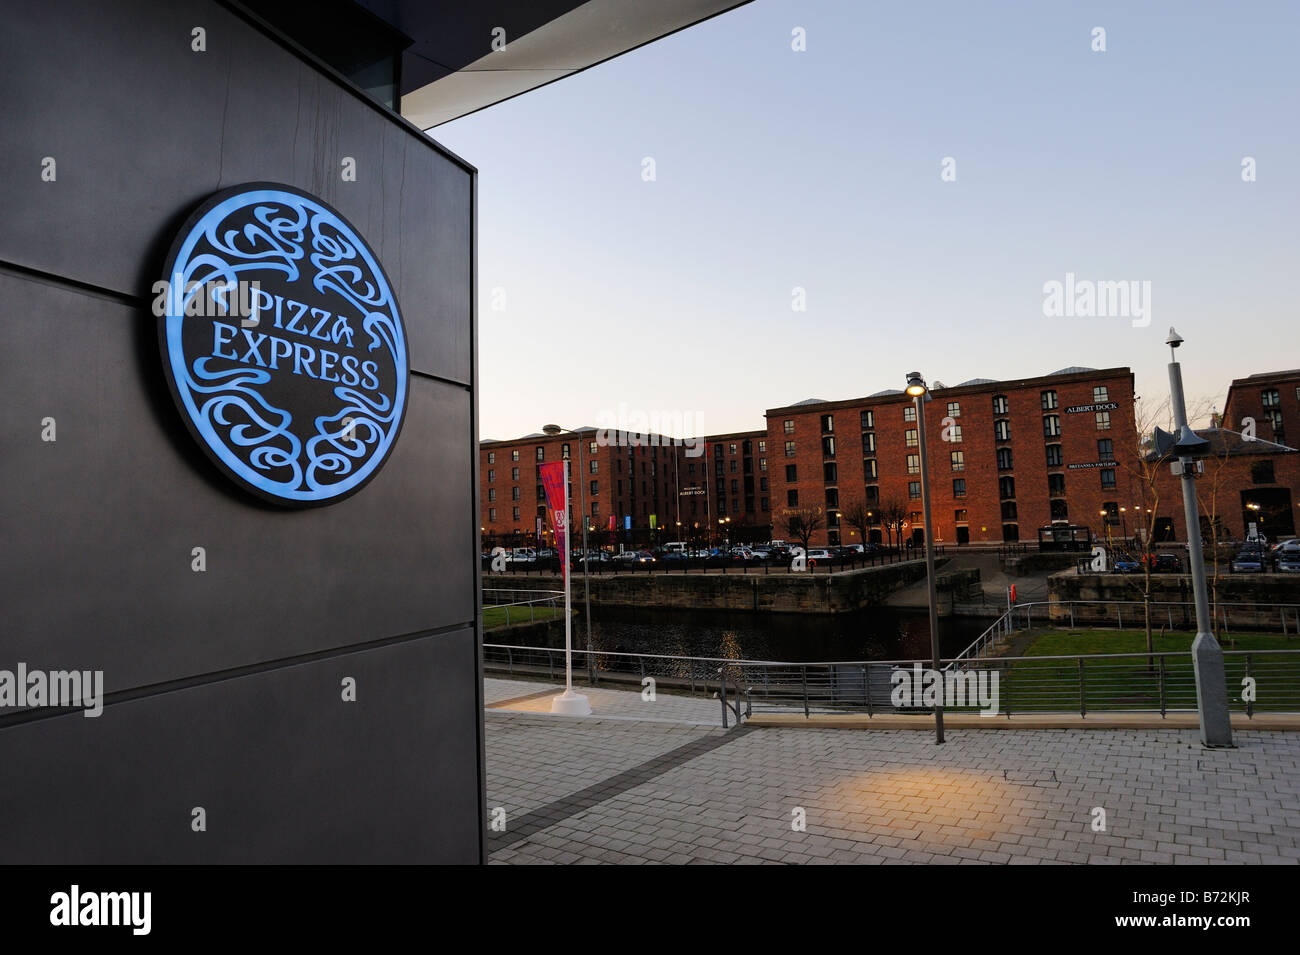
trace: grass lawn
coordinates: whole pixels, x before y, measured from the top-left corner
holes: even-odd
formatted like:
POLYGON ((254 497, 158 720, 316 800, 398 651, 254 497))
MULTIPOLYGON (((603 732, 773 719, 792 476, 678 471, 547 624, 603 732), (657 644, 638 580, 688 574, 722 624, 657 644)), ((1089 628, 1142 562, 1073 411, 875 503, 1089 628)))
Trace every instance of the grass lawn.
MULTIPOLYGON (((485 630, 505 626, 508 622, 512 624, 530 621, 529 608, 526 606, 509 607, 484 607, 483 616, 483 625, 485 630)), ((532 609, 532 621, 540 621, 557 618, 563 618, 563 607, 558 607, 553 609, 546 605, 535 605, 532 609)))
MULTIPOLYGON (((1083 629, 1050 631, 1042 633, 1024 652, 1025 656, 1071 655, 1078 654, 1143 652, 1147 650, 1144 631, 1083 629)), ((1230 633, 1219 638, 1224 650, 1300 649, 1300 636, 1275 634, 1230 633)), ((1181 631, 1161 635, 1157 626, 1153 631, 1153 647, 1156 652, 1188 652, 1195 634, 1181 631)))
MULTIPOLYGON (((1146 658, 1084 660, 1082 671, 1076 661, 1024 660, 1014 664, 1002 679, 1002 708, 1013 711, 1078 710, 1081 694, 1089 711, 1160 709, 1162 699, 1167 710, 1195 710, 1195 678, 1189 650, 1195 634, 1183 632, 1153 635, 1154 651, 1188 654, 1164 659, 1163 667, 1149 668, 1146 658)), ((1244 655, 1225 656, 1226 679, 1232 710, 1245 711, 1243 693, 1247 674, 1255 680, 1255 710, 1300 712, 1300 654, 1279 657, 1253 656, 1248 665, 1244 655)), ((1023 653, 1024 657, 1145 652, 1145 635, 1142 631, 1093 630, 1044 631, 1023 653)), ((1224 651, 1300 650, 1300 636, 1252 633, 1220 637, 1224 651)))

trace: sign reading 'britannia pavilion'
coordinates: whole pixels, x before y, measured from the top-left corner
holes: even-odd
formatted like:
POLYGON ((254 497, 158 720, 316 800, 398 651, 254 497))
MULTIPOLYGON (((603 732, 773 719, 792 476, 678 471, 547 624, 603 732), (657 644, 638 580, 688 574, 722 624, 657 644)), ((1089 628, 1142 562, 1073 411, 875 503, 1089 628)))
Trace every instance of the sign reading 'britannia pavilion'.
POLYGON ((388 278, 369 246, 347 220, 321 200, 288 186, 254 182, 218 193, 205 202, 183 227, 169 254, 158 307, 160 340, 167 379, 181 414, 197 441, 225 474, 260 497, 287 506, 317 506, 334 503, 361 489, 383 465, 401 429, 407 400, 408 350, 400 310, 388 278))

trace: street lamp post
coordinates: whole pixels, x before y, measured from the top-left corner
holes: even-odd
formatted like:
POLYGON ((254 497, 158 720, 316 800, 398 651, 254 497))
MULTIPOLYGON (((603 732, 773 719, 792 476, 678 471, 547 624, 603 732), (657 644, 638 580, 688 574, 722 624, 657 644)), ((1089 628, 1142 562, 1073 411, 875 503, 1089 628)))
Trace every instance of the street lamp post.
POLYGON ((589 571, 590 563, 590 554, 588 548, 588 518, 585 491, 586 478, 582 453, 582 437, 579 433, 555 424, 546 424, 542 430, 548 437, 566 433, 578 438, 578 446, 580 505, 582 512, 581 522, 583 546, 582 550, 583 560, 585 620, 586 638, 586 655, 589 683, 594 686, 594 660, 591 630, 589 571))
MULTIPOLYGON (((1208 443, 1193 432, 1188 425, 1180 365, 1174 352, 1184 341, 1172 327, 1166 342, 1171 348, 1171 361, 1168 366, 1172 409, 1177 436, 1163 435, 1168 450, 1176 457, 1182 485, 1190 569, 1196 605, 1197 635, 1192 644, 1192 652, 1202 745, 1209 747, 1233 747, 1223 653, 1212 631, 1195 479, 1197 458, 1205 454, 1208 443)), ((1157 433, 1158 443, 1163 433, 1157 433)))
MULTIPOLYGON (((927 398, 928 388, 918 371, 908 374, 906 393, 913 398, 917 422, 920 457, 923 514, 926 555, 929 612, 933 671, 937 676, 941 674, 934 546, 933 541, 928 459, 923 402, 927 398)), ((935 716, 936 744, 944 744, 943 711, 943 686, 941 683, 934 710, 935 716)))

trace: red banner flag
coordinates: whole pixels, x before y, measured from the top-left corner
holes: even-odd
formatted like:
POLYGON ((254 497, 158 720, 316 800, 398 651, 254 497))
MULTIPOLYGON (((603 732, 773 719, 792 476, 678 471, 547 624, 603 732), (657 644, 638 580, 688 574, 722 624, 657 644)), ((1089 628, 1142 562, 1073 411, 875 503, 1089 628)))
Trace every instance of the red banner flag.
POLYGON ((608 523, 608 528, 611 532, 615 530, 615 515, 610 513, 608 523))
POLYGON ((563 572, 567 577, 567 517, 565 506, 565 494, 567 471, 567 461, 544 463, 538 468, 547 499, 548 511, 556 537, 556 544, 559 551, 563 572))

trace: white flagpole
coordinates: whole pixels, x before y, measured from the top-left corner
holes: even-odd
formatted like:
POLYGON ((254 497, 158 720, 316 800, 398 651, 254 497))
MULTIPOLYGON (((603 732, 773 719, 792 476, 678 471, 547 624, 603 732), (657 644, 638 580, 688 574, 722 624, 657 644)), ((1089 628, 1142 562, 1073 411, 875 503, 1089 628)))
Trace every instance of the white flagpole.
POLYGON ((566 696, 572 696, 572 628, 571 605, 571 571, 570 560, 572 540, 570 510, 571 506, 569 493, 570 479, 570 462, 566 459, 564 463, 564 515, 565 543, 563 559, 563 576, 565 588, 565 628, 566 650, 566 696))
POLYGON ((566 684, 565 692, 552 700, 551 713, 583 716, 592 714, 587 696, 574 693, 572 683, 572 632, 570 568, 571 540, 570 501, 569 489, 570 479, 570 462, 566 457, 563 469, 564 492, 563 523, 565 541, 562 556, 562 568, 565 596, 565 628, 566 684))

